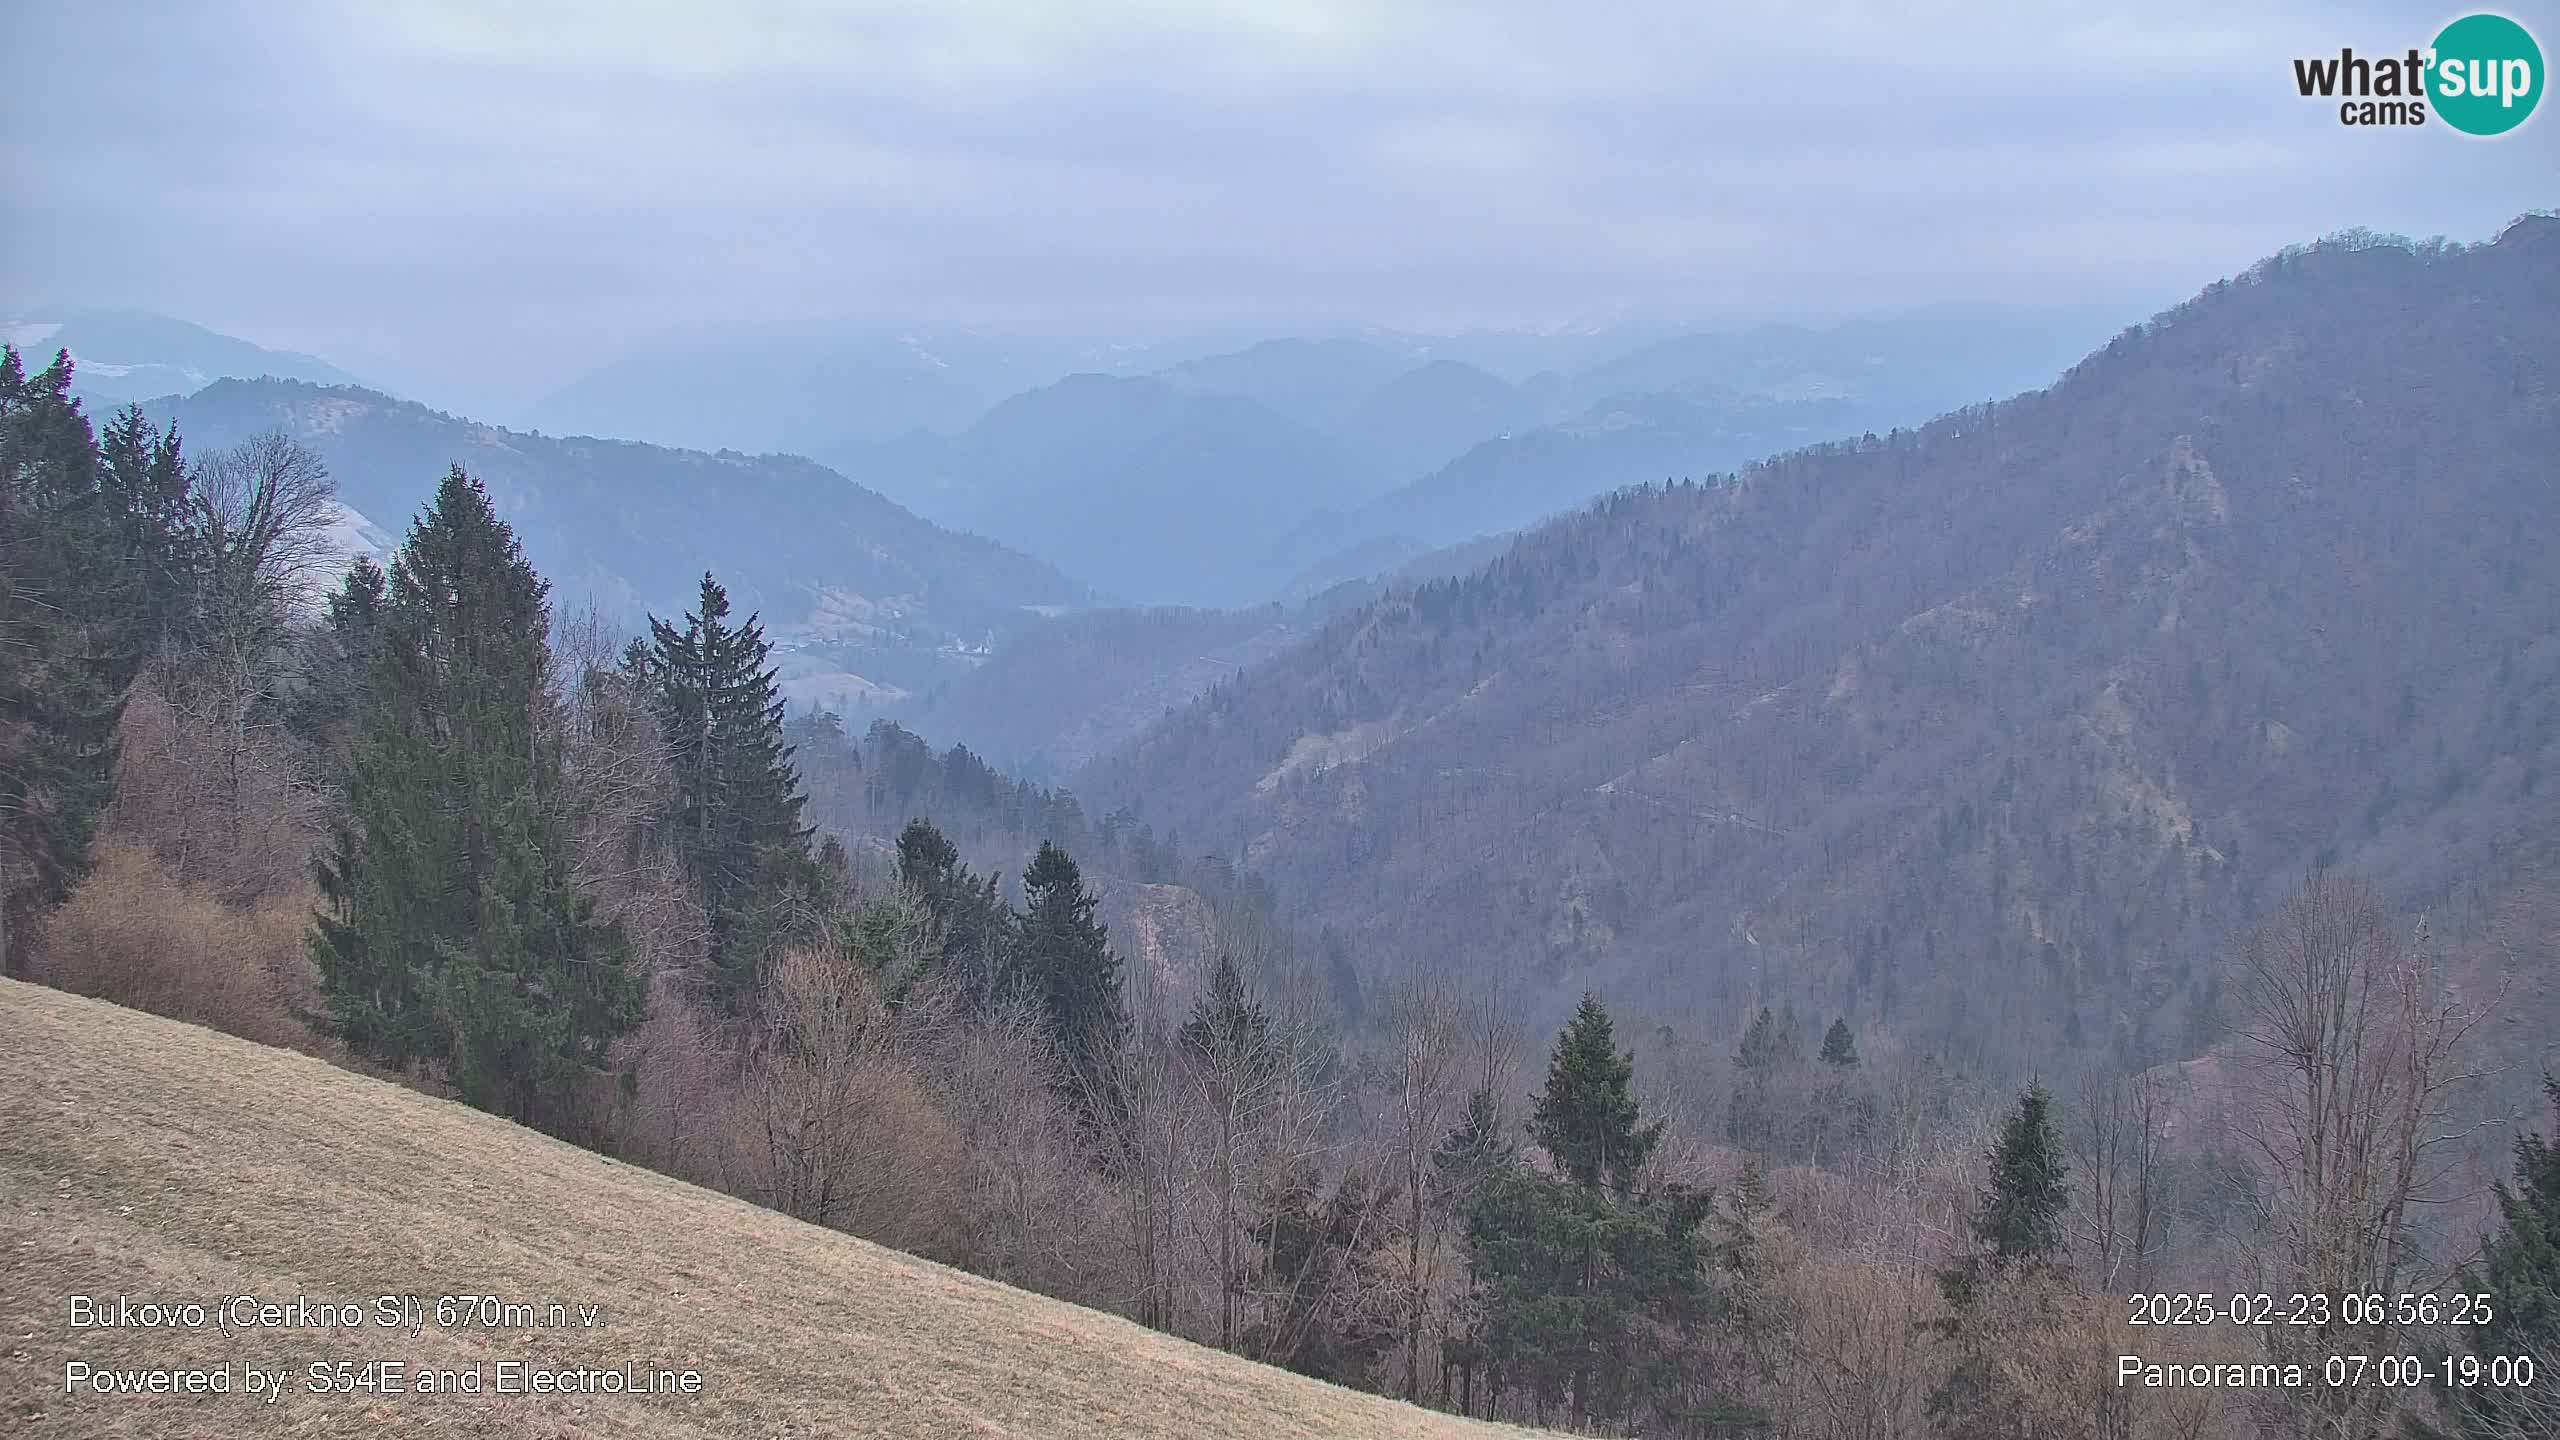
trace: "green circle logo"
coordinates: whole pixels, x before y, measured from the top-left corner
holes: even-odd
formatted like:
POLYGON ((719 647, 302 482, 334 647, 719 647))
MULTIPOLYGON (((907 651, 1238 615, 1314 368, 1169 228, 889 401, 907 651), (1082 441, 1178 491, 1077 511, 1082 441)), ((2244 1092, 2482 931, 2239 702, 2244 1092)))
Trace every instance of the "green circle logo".
POLYGON ((2451 23, 2434 39, 2426 91, 2439 116, 2458 130, 2475 136, 2495 136, 2516 128, 2532 113, 2544 89, 2544 58, 2534 39, 2519 23, 2498 14, 2470 14, 2451 23))

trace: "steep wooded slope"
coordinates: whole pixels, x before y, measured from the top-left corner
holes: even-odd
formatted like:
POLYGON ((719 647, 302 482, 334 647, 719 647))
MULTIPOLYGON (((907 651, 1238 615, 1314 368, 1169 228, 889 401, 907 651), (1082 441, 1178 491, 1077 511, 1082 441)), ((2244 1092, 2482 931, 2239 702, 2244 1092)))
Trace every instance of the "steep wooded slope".
POLYGON ((1037 780, 1054 779, 1134 735, 1226 674, 1273 653, 1310 630, 1306 617, 1276 605, 1252 610, 1106 609, 1063 616, 1025 630, 998 646, 981 667, 929 690, 898 710, 897 719, 941 744, 963 743, 985 754, 1010 773, 1037 780))
POLYGON ((1395 592, 1213 692, 1076 780, 1089 805, 1126 803, 1266 873, 1287 906, 1343 929, 1373 970, 1431 963, 1522 977, 1555 1002, 1588 985, 1639 999, 1705 1034, 1733 1033, 1750 1002, 1791 1003, 1997 1066, 2187 1050, 2205 1041, 2222 938, 2316 860, 2365 871, 2404 903, 2435 903, 2451 928, 2548 847, 2560 813, 2560 336, 2560 220, 2524 220, 2493 244, 2447 251, 2346 240, 2283 255, 2118 338, 2050 388, 1883 439, 1798 452, 1716 484, 1631 490, 1537 531, 1469 578, 1395 592))

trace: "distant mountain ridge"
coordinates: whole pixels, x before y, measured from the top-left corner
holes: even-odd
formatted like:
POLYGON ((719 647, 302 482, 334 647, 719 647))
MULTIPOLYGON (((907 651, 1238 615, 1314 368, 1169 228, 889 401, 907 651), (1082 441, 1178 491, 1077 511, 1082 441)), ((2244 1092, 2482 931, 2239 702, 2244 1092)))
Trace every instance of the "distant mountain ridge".
POLYGON ((1248 606, 1270 593, 1262 568, 1247 561, 1257 545, 1296 522, 1310 506, 1358 503, 1381 486, 1374 471, 1334 440, 1247 397, 1191 391, 1157 378, 1078 374, 1007 399, 955 438, 911 437, 854 472, 900 493, 947 524, 985 534, 1035 553, 1126 602, 1248 606))
POLYGON ((847 471, 948 524, 997 536, 1132 603, 1235 607, 1301 594, 1307 573, 1337 573, 1349 556, 1416 553, 1530 524, 1627 483, 1723 470, 1794 446, 1922 420, 1951 404, 2005 392, 2050 375, 2114 327, 2091 310, 1959 305, 1823 330, 1780 328, 1653 340, 1585 371, 1532 373, 1515 382, 1460 357, 1474 342, 1389 334, 1272 340, 1163 367, 1148 375, 1079 373, 1010 397, 952 435, 910 434, 847 458, 847 471))
POLYGON ((271 377, 332 385, 361 383, 355 376, 315 356, 263 347, 186 321, 142 311, 75 307, 44 307, 0 323, 0 337, 39 364, 59 349, 69 349, 75 361, 74 390, 102 415, 115 406, 198 389, 217 379, 271 377))
MULTIPOLYGON (((809 456, 951 529, 991 535, 1124 603, 1233 607, 1300 598, 1366 564, 1511 531, 1626 483, 1724 469, 1791 446, 1905 423, 2055 368, 2100 330, 2086 308, 1948 306, 1821 329, 1769 326, 1735 333, 1661 333, 1638 328, 1439 337, 1376 331, 1284 338, 1197 353, 1200 342, 1099 347, 967 327, 870 333, 746 333, 651 342, 526 408, 544 429, 714 450, 736 448, 809 456)), ((97 408, 257 375, 347 384, 337 367, 148 315, 67 311, 68 321, 17 324, 14 334, 72 336, 97 408)))
POLYGON ((681 614, 706 568, 719 574, 741 610, 762 611, 794 697, 841 706, 883 701, 970 668, 994 641, 1049 609, 1090 604, 1092 593, 1044 564, 979 537, 946 530, 806 459, 664 449, 634 442, 530 435, 487 426, 361 389, 277 381, 226 381, 146 407, 199 450, 279 427, 326 459, 345 502, 386 532, 403 533, 449 464, 459 464, 486 485, 537 568, 552 581, 555 608, 594 603, 627 626, 646 612, 681 614))

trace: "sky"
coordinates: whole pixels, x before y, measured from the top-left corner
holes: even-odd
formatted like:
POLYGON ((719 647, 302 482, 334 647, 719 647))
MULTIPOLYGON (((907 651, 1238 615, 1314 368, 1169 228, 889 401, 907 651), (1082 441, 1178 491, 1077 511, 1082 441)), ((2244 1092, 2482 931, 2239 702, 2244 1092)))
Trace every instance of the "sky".
MULTIPOLYGON (((2139 5, 1508 0, 933 0, 929 3, 336 3, 0 3, 0 308, 74 304, 147 308, 330 361, 453 408, 511 409, 654 337, 712 329, 981 325, 1118 339, 1211 328, 1368 324, 1434 332, 1647 313, 1811 319, 1957 299, 2177 298, 2282 246, 2347 227, 2482 240, 2523 211, 2560 202, 2560 116, 2488 142, 2446 128, 2354 130, 2292 89, 2292 57, 2421 45, 2459 9, 2302 1, 2139 5)), ((2530 0, 2510 10, 2560 55, 2560 4, 2530 0)))

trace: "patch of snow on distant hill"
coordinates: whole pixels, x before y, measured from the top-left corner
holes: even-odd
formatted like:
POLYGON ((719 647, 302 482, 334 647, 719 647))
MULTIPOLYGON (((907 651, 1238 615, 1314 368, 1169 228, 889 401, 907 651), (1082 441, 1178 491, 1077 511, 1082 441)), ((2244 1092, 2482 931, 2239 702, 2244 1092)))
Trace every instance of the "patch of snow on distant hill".
POLYGON ((334 589, 358 556, 364 556, 386 566, 398 543, 395 537, 343 502, 331 501, 331 518, 322 533, 323 558, 305 574, 300 606, 314 616, 322 610, 327 593, 334 589))

